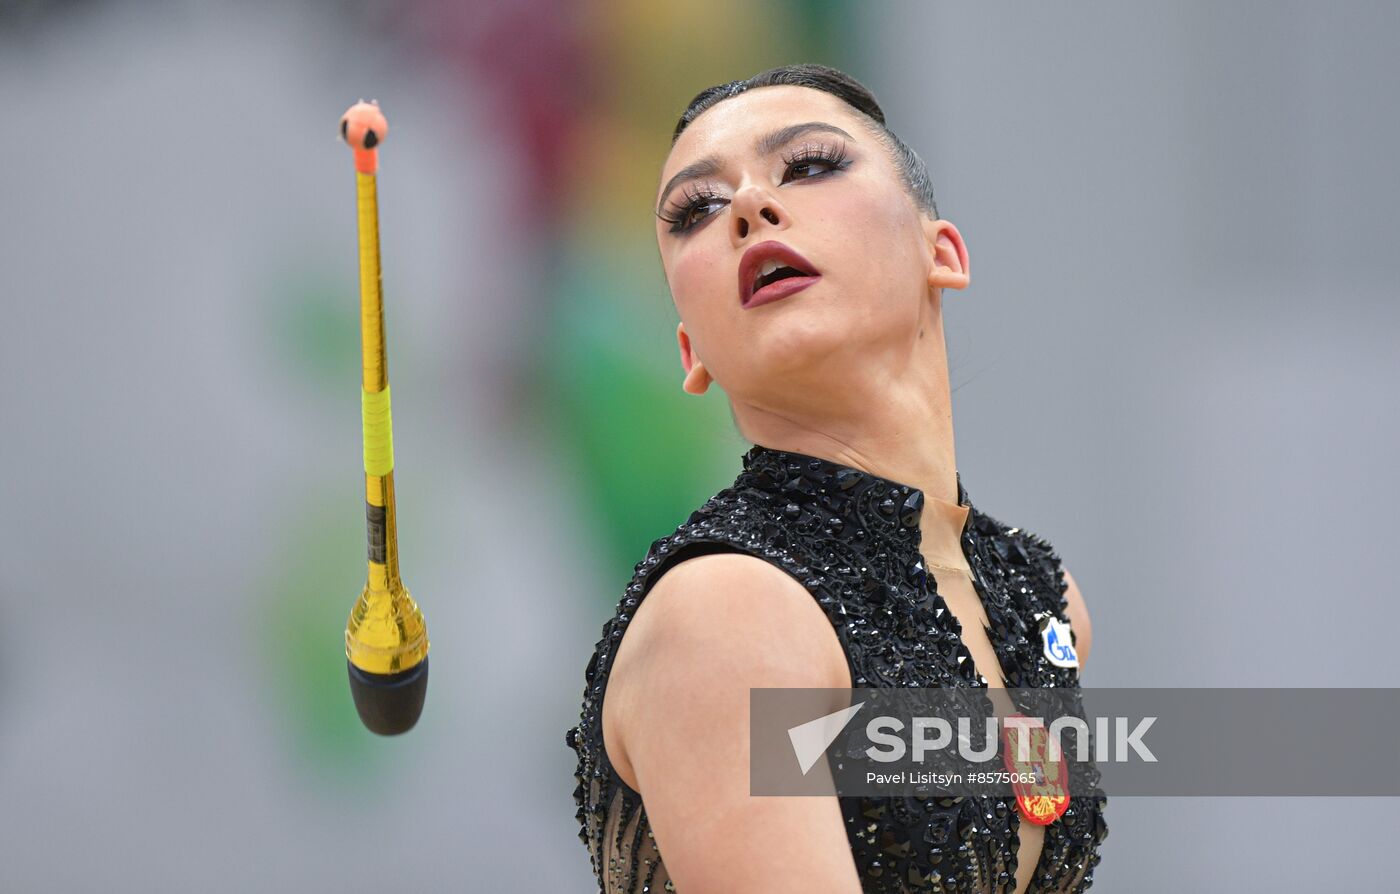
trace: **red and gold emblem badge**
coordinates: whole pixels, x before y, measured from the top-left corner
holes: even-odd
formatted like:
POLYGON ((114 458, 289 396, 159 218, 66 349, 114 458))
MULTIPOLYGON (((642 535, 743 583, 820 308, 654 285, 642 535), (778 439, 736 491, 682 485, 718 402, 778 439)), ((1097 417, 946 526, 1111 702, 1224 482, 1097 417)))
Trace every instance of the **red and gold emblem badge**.
MULTIPOLYGON (((1012 726, 1004 724, 1002 732, 1003 744, 1003 760, 1007 770, 1013 774, 1012 786, 1020 812, 1025 819, 1039 825, 1048 825, 1060 817, 1068 807, 1069 799, 1067 766, 1061 753, 1059 760, 1049 761, 1048 744, 1048 731, 1043 727, 1012 726), (1027 749, 1028 760, 1018 762, 1020 738, 1029 736, 1027 749), (1035 781, 1023 782, 1017 776, 1030 775, 1035 781)), ((1017 712, 1009 717, 1026 717, 1017 712)))

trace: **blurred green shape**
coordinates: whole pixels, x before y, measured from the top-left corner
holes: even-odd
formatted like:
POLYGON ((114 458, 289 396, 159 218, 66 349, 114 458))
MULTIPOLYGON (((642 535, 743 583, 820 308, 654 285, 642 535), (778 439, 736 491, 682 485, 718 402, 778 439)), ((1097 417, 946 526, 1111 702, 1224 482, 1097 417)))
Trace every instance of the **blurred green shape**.
POLYGON ((306 486, 302 505, 268 543, 274 544, 262 559, 265 577, 251 619, 251 633, 259 653, 263 692, 270 696, 280 737, 289 744, 301 768, 323 781, 343 782, 381 767, 385 751, 359 721, 348 687, 343 635, 349 611, 365 582, 364 531, 352 477, 344 487, 306 486))
MULTIPOLYGON (((537 422, 550 442, 566 445, 557 453, 594 525, 593 531, 617 576, 625 581, 652 541, 673 531, 703 500, 731 480, 738 467, 737 455, 725 456, 738 441, 732 430, 727 400, 717 388, 701 398, 681 391, 682 374, 674 334, 676 319, 664 284, 637 273, 657 266, 651 257, 626 257, 624 251, 589 252, 576 242, 562 256, 555 281, 564 285, 554 299, 550 340, 541 353, 540 379, 546 412, 537 422)), ((614 604, 618 595, 610 591, 599 595, 603 601, 614 604)))
POLYGON ((360 358, 358 348, 360 341, 359 292, 355 281, 333 273, 328 265, 302 265, 274 276, 260 307, 261 331, 267 334, 279 360, 287 364, 292 377, 324 393, 338 392, 358 381, 360 358))

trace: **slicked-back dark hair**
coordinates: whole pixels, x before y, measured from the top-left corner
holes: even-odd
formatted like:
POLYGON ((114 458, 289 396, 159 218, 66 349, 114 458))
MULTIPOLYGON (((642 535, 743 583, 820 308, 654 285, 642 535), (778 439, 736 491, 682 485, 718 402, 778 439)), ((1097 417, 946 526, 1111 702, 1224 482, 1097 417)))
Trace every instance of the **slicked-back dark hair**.
POLYGON ((819 90, 835 96, 854 109, 870 131, 890 152, 906 189, 921 212, 934 219, 939 218, 931 180, 924 161, 894 133, 886 125, 884 113, 871 91, 854 78, 839 70, 819 64, 793 64, 769 69, 747 78, 709 87, 697 94, 690 102, 674 128, 671 142, 673 146, 683 132, 699 115, 719 102, 755 88, 771 86, 798 86, 819 90))

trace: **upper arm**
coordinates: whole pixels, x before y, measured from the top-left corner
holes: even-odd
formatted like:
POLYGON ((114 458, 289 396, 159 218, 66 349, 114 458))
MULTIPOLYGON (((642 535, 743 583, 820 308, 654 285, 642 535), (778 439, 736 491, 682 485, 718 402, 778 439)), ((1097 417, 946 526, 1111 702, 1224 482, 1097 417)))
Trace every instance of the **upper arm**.
POLYGON ((723 553, 688 559, 667 571, 640 605, 618 652, 608 696, 618 696, 609 718, 639 786, 657 846, 677 887, 688 894, 806 890, 859 893, 860 886, 838 802, 834 797, 749 795, 749 687, 850 688, 851 682, 842 647, 825 612, 795 579, 761 558, 742 554, 723 553), (622 675, 616 672, 629 651, 622 675))
POLYGON ((1067 569, 1063 569, 1067 588, 1064 594, 1067 604, 1065 609, 1074 637, 1074 644, 1081 671, 1089 653, 1092 640, 1092 629, 1089 614, 1081 592, 1067 569))

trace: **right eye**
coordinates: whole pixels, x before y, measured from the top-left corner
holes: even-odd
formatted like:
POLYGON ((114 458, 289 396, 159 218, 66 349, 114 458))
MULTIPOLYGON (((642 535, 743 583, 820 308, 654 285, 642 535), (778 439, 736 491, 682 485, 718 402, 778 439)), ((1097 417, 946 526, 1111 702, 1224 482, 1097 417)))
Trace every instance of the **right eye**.
POLYGON ((679 233, 691 230, 712 213, 727 203, 720 195, 708 190, 696 193, 687 193, 684 202, 678 207, 661 216, 662 220, 671 224, 670 232, 679 233))

